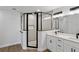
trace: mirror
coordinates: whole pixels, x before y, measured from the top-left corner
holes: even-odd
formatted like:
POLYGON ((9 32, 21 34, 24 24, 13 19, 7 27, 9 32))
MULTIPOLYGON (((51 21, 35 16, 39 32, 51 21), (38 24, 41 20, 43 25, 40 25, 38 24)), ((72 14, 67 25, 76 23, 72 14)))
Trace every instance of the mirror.
POLYGON ((52 30, 52 16, 49 14, 42 14, 42 29, 43 31, 52 30))
POLYGON ((54 21, 55 24, 54 26, 56 26, 53 28, 58 29, 58 26, 59 26, 59 29, 61 32, 68 33, 68 34, 76 34, 76 33, 79 33, 79 14, 67 15, 62 17, 55 18, 54 20, 56 20, 54 21), (59 22, 57 23, 57 21, 59 22), (58 21, 59 20, 59 21, 58 21))

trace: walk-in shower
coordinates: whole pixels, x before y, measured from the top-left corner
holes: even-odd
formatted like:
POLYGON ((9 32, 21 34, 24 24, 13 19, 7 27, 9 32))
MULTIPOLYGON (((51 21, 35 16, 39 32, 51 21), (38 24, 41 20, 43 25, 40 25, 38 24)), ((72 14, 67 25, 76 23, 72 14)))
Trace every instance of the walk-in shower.
MULTIPOLYGON (((38 35, 39 31, 44 31, 53 29, 52 28, 52 15, 48 13, 40 12, 35 12, 31 13, 24 13, 22 16, 21 22, 22 26, 21 24, 21 29, 24 31, 26 31, 26 41, 27 47, 38 48, 38 35)), ((41 39, 40 38, 40 40, 41 40, 41 39)))

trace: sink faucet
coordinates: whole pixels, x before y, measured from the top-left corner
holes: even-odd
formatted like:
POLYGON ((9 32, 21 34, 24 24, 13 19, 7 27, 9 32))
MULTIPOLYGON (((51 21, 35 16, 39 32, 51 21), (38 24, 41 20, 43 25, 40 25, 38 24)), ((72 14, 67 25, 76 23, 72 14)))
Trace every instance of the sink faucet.
POLYGON ((57 31, 55 31, 55 34, 57 34, 57 31))
POLYGON ((78 40, 79 33, 78 34, 77 32, 76 37, 78 40))

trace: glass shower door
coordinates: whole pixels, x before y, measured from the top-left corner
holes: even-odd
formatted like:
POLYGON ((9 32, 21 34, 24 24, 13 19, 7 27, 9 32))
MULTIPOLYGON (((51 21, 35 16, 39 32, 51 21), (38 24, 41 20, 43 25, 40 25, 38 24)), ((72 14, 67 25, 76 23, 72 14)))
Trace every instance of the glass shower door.
POLYGON ((37 34, 36 27, 36 14, 28 14, 28 35, 27 33, 28 37, 27 42, 28 40, 27 44, 28 42, 27 46, 30 47, 36 47, 37 42, 35 41, 37 40, 36 37, 36 32, 37 34))

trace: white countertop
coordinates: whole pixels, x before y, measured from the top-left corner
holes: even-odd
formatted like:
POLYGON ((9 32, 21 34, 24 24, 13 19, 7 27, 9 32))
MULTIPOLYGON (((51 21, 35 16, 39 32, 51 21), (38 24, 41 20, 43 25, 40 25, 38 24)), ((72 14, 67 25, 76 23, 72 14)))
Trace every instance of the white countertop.
POLYGON ((79 43, 79 39, 76 39, 76 35, 63 33, 57 33, 56 35, 54 31, 47 31, 47 35, 55 36, 56 37, 63 38, 63 39, 75 42, 79 43))

